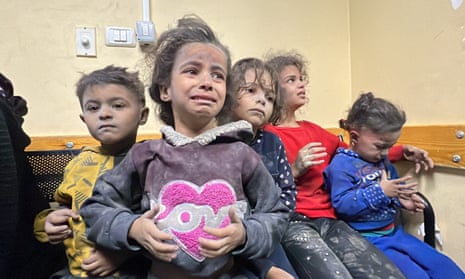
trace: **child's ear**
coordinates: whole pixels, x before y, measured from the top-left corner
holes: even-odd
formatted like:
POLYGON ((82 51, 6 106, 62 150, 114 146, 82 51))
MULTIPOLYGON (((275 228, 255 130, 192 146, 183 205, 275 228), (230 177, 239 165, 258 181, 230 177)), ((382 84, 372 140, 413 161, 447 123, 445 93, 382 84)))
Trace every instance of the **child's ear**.
POLYGON ((171 101, 170 91, 167 87, 163 86, 159 86, 160 95, 160 99, 165 102, 171 101))
POLYGON ((358 139, 360 135, 358 131, 354 130, 350 130, 349 132, 350 140, 350 144, 352 145, 356 143, 357 143, 358 139))
POLYGON ((139 121, 139 125, 144 125, 147 121, 149 113, 149 109, 146 107, 144 107, 141 112, 140 120, 139 121))
POLYGON ((80 118, 82 122, 86 124, 85 118, 84 118, 83 114, 80 114, 79 117, 80 118))

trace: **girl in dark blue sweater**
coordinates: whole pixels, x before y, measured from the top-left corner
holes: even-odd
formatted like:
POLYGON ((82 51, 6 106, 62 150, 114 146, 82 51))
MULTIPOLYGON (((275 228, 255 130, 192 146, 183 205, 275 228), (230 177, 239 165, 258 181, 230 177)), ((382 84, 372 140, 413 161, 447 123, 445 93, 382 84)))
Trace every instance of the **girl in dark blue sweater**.
POLYGON ((389 148, 395 144, 400 136, 402 127, 406 121, 405 113, 390 102, 381 98, 377 98, 371 93, 366 93, 361 95, 353 105, 346 120, 344 125, 350 136, 350 145, 348 149, 340 148, 331 162, 324 172, 325 185, 331 194, 331 200, 338 217, 345 221, 386 254, 399 268, 407 278, 465 278, 463 271, 450 259, 425 243, 404 231, 402 227, 395 224, 396 212, 401 207, 413 211, 420 211, 425 207, 420 198, 416 193, 417 183, 409 176, 391 179, 389 171, 391 163, 386 158, 389 148))

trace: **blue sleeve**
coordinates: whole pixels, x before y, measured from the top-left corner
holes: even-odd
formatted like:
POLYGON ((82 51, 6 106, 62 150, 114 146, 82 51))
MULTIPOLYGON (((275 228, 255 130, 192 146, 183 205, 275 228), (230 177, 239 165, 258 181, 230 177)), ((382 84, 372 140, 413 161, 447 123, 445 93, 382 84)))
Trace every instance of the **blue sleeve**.
POLYGON ((257 166, 252 176, 245 186, 244 190, 249 202, 253 208, 252 214, 245 217, 243 221, 246 231, 247 239, 245 245, 238 251, 234 253, 250 259, 264 257, 268 257, 272 252, 280 241, 286 229, 289 215, 289 209, 281 202, 279 197, 280 193, 280 189, 273 183, 273 179, 264 165, 260 162, 257 166))
POLYGON ((281 189, 281 201, 291 210, 295 210, 296 200, 296 187, 294 182, 294 178, 292 174, 291 167, 288 161, 286 156, 284 147, 281 141, 278 138, 278 155, 277 159, 278 163, 278 172, 279 176, 275 181, 281 189))
POLYGON ((291 210, 295 210, 296 188, 292 172, 291 167, 287 159, 285 149, 283 144, 279 137, 269 132, 259 130, 256 140, 249 145, 259 154, 262 161, 273 178, 276 185, 281 189, 280 198, 281 202, 287 206, 291 210))
POLYGON ((391 200, 385 195, 377 180, 365 181, 359 177, 359 171, 349 159, 342 155, 336 155, 333 160, 324 172, 325 185, 331 195, 331 201, 339 217, 346 221, 355 221, 372 214, 373 212, 390 204, 391 200))

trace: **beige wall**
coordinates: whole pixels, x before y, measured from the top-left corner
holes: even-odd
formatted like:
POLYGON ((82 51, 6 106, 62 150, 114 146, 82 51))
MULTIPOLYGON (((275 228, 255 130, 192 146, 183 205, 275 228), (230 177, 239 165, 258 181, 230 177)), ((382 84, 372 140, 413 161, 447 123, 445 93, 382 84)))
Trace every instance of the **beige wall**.
MULTIPOLYGON (((410 124, 440 124, 463 123, 465 111, 462 107, 465 100, 464 88, 465 6, 453 11, 449 1, 395 0, 293 0, 287 1, 251 0, 220 1, 204 0, 193 1, 151 0, 151 16, 158 33, 173 25, 176 19, 187 13, 196 13, 205 19, 231 49, 233 61, 248 56, 261 56, 269 50, 296 49, 310 60, 310 102, 302 111, 300 118, 310 119, 326 127, 335 127, 338 118, 343 117, 352 100, 363 90, 370 90, 401 104, 407 110, 410 124)), ((141 1, 115 0, 83 0, 79 1, 53 0, 46 1, 18 0, 13 1, 1 0, 0 49, 0 70, 14 82, 16 93, 27 99, 29 108, 24 127, 30 136, 55 135, 82 135, 88 133, 78 117, 79 107, 74 92, 74 85, 82 72, 87 72, 111 64, 123 65, 141 71, 143 77, 148 77, 149 70, 144 63, 143 54, 139 47, 131 48, 105 47, 104 32, 106 26, 134 27, 136 21, 142 18, 141 1), (77 26, 96 26, 97 40, 97 58, 76 57, 74 31, 77 26)), ((432 175, 421 178, 422 189, 431 197, 438 215, 438 222, 443 233, 444 251, 465 268, 465 211, 461 203, 465 193, 464 171, 438 168, 432 175)), ((144 126, 141 133, 156 133, 161 125, 154 119, 144 126)))
MULTIPOLYGON (((14 82, 16 92, 26 98, 30 108, 24 126, 30 136, 87 134, 85 127, 78 118, 79 108, 74 92, 74 86, 81 72, 87 72, 111 64, 123 65, 142 71, 146 77, 149 70, 144 62, 143 53, 138 46, 133 48, 106 47, 104 40, 105 26, 135 27, 136 20, 142 19, 142 1, 112 0, 98 0, 66 1, 58 0, 40 1, 26 0, 10 1, 2 0, 0 33, 2 37, 0 48, 0 70, 14 82), (75 57, 75 26, 96 26, 97 58, 75 57)), ((309 72, 312 82, 311 102, 302 114, 324 125, 334 126, 350 99, 348 11, 346 1, 334 0, 308 1, 304 0, 282 1, 253 0, 219 1, 204 0, 194 1, 151 1, 151 18, 158 33, 165 30, 184 14, 195 13, 205 19, 216 31, 224 43, 230 47, 234 61, 247 56, 261 56, 270 50, 296 49, 307 57, 313 67, 309 72), (335 98, 341 102, 332 103, 335 98)), ((158 132, 160 124, 155 120, 143 126, 142 133, 158 132)), ((151 119, 156 119, 152 112, 151 119)))
POLYGON ((360 91, 371 90, 402 105, 407 112, 409 125, 423 124, 464 123, 465 113, 463 106, 465 102, 465 80, 464 76, 465 64, 465 5, 454 11, 449 0, 424 1, 420 0, 393 0, 389 1, 377 0, 350 0, 350 11, 351 64, 352 72, 352 99, 355 99, 360 91))

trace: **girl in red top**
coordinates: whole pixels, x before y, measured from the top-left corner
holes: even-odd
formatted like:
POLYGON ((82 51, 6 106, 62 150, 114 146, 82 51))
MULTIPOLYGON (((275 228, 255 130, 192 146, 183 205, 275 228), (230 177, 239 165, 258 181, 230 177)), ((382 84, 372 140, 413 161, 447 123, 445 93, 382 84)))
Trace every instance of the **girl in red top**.
MULTIPOLYGON (((284 144, 289 162, 291 165, 297 188, 296 208, 282 242, 290 260, 301 278, 405 278, 402 274, 386 256, 351 228, 344 222, 336 219, 335 213, 331 203, 329 194, 324 190, 323 172, 338 148, 347 146, 338 137, 316 124, 308 121, 297 121, 295 111, 306 104, 306 63, 302 56, 296 53, 287 53, 272 57, 266 62, 277 71, 281 97, 283 104, 277 125, 267 125, 264 129, 278 135, 284 144)), ((434 166, 426 151, 407 145, 392 148, 389 155, 390 160, 404 158, 415 162, 417 172, 423 166, 426 170, 434 166)))

